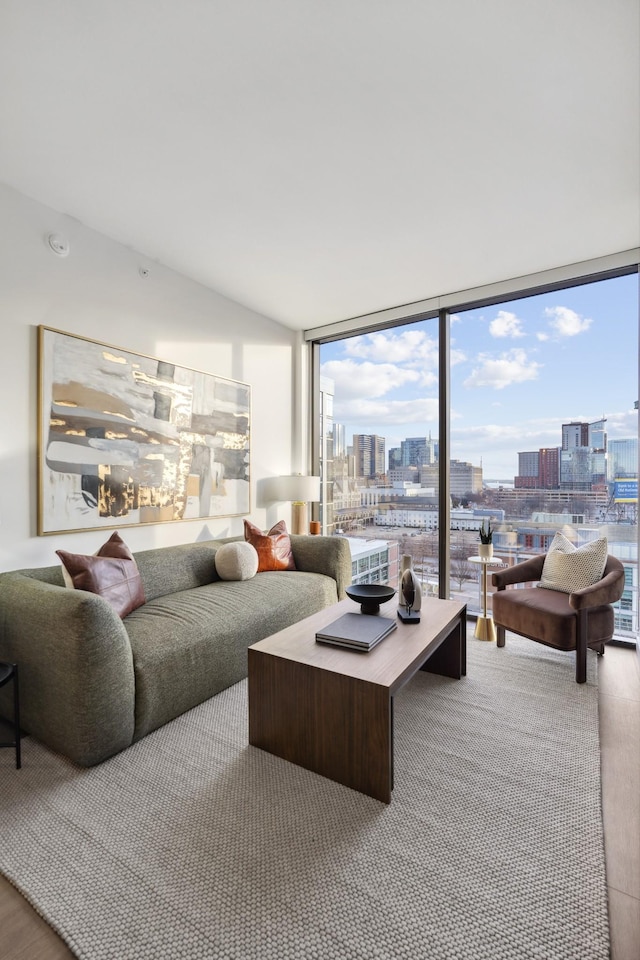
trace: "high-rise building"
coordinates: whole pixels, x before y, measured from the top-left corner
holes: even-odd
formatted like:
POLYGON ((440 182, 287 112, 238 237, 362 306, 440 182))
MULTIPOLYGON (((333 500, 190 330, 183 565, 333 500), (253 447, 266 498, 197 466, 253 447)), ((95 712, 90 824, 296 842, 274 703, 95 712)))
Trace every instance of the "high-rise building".
POLYGON ((464 462, 456 460, 450 460, 450 491, 452 496, 463 497, 470 493, 477 494, 482 492, 483 486, 483 473, 482 466, 474 466, 469 462, 464 462))
POLYGON ((389 473, 400 468, 402 465, 402 452, 400 447, 394 447, 389 450, 388 455, 388 469, 389 473))
POLYGON ((389 470, 387 478, 390 485, 407 482, 416 483, 420 482, 421 471, 425 468, 420 468, 412 466, 405 467, 401 466, 389 470))
POLYGON ((518 475, 522 477, 534 477, 537 479, 539 471, 539 451, 518 452, 518 475))
POLYGON ((583 422, 573 422, 562 425, 562 447, 560 457, 560 488, 565 490, 588 491, 597 485, 606 482, 606 455, 607 437, 605 426, 605 418, 591 423, 583 422))
POLYGON ((561 450, 560 471, 560 488, 564 490, 583 491, 590 491, 592 484, 592 460, 590 450, 587 446, 577 446, 561 450))
POLYGON ((589 424, 588 442, 591 452, 592 457, 591 468, 591 480, 592 486, 606 483, 607 440, 606 425, 606 419, 603 419, 589 424))
POLYGON ((585 422, 572 422, 562 425, 562 450, 567 450, 576 447, 584 447, 588 446, 589 432, 589 424, 585 422))
POLYGON ((538 485, 539 463, 539 451, 518 452, 518 474, 514 479, 514 486, 519 489, 524 488, 536 488, 538 485))
MULTIPOLYGON (((468 462, 464 462, 456 460, 450 460, 450 495, 461 498, 470 493, 478 494, 482 492, 483 486, 483 472, 481 466, 477 467, 468 462)), ((438 464, 423 466, 420 471, 420 485, 434 488, 437 492, 439 488, 439 471, 438 464)))
POLYGON ((518 473, 514 479, 514 486, 517 488, 533 488, 537 487, 538 481, 539 457, 537 451, 518 452, 518 473))
POLYGON ((588 424, 588 444, 595 452, 606 452, 607 444, 606 423, 606 419, 596 421, 588 424))
POLYGON ((626 439, 608 440, 607 479, 610 483, 617 478, 638 478, 638 441, 636 437, 626 439))
POLYGON ((335 423, 333 425, 333 450, 334 458, 346 457, 347 451, 345 430, 345 426, 343 424, 335 423))
POLYGON ((424 465, 430 465, 436 463, 438 459, 438 441, 432 439, 430 432, 428 437, 417 437, 407 438, 401 442, 401 462, 400 466, 406 467, 411 466, 421 467, 424 465))
POLYGON ((557 489, 559 485, 560 457, 560 447, 553 447, 551 448, 542 448, 538 451, 539 455, 539 463, 538 486, 542 489, 557 489))
POLYGON ((407 438, 401 442, 401 465, 406 467, 411 466, 417 467, 429 462, 427 451, 427 437, 415 437, 413 438, 407 438))
POLYGON ((323 533, 329 534, 333 533, 334 527, 333 481, 334 477, 334 423, 333 419, 334 381, 321 375, 320 380, 319 402, 320 408, 320 471, 321 483, 320 516, 323 533))
POLYGON ((355 459, 356 476, 367 478, 385 475, 385 438, 375 435, 353 434, 353 451, 355 459))

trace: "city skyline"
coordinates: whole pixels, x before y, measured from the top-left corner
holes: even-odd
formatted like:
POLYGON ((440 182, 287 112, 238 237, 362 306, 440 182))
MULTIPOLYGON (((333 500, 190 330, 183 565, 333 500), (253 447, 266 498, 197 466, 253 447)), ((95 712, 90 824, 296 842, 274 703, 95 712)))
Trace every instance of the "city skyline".
MULTIPOLYGON (((579 286, 454 315, 451 324, 451 458, 482 465, 484 478, 511 480, 518 474, 518 452, 561 445, 562 423, 606 419, 609 440, 638 436, 637 387, 637 362, 638 274, 622 277, 579 286)), ((344 425, 347 439, 354 434, 378 434, 386 439, 386 454, 408 437, 431 435, 438 440, 438 320, 432 319, 322 345, 320 372, 334 382, 334 422, 344 425)))

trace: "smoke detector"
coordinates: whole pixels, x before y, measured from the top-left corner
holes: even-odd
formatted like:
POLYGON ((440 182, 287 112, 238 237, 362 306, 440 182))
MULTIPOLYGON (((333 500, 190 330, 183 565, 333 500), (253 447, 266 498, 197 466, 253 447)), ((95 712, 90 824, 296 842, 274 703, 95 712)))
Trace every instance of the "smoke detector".
POLYGON ((52 252, 61 257, 67 257, 70 249, 69 244, 66 238, 59 234, 52 233, 47 236, 48 245, 52 252))

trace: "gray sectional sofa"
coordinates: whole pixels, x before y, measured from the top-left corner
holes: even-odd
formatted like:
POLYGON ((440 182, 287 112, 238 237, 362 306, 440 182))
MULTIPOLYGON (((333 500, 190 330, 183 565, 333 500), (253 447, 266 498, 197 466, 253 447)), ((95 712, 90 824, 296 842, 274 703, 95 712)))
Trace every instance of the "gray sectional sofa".
MULTIPOLYGON (((247 676, 247 648, 253 643, 343 598, 352 576, 348 542, 340 537, 290 536, 296 570, 267 571, 243 581, 220 581, 215 570, 215 552, 222 544, 243 538, 227 538, 134 553, 147 601, 122 620, 105 599, 90 592, 65 588, 60 565, 0 574, 0 660, 19 663, 22 729, 82 766, 92 766, 132 744, 156 728, 247 676)), ((0 702, 0 714, 11 717, 11 706, 6 697, 0 702)))

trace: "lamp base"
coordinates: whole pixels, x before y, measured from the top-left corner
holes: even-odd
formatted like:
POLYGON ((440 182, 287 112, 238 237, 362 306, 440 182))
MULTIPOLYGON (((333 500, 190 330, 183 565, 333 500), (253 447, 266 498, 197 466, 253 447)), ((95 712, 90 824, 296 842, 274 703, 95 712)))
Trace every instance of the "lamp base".
POLYGON ((308 529, 307 510, 307 505, 305 502, 295 501, 292 504, 292 528, 291 532, 294 534, 306 534, 308 529))
POLYGON ((492 618, 487 616, 477 616, 476 625, 474 633, 475 638, 483 641, 496 642, 497 635, 495 625, 492 618))

